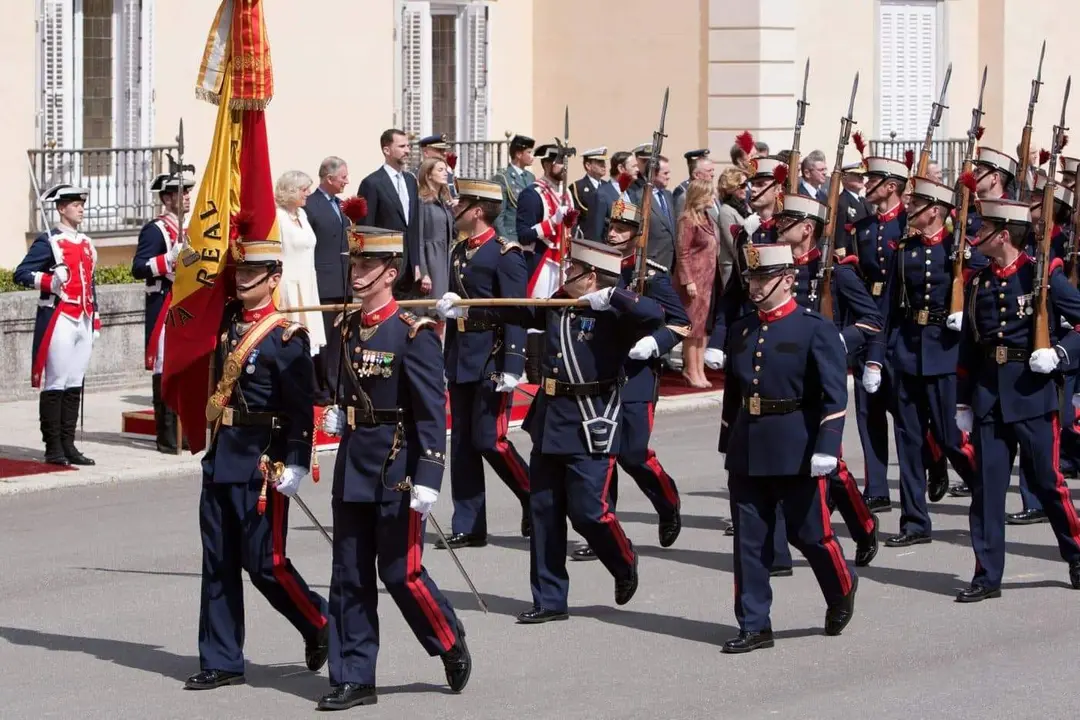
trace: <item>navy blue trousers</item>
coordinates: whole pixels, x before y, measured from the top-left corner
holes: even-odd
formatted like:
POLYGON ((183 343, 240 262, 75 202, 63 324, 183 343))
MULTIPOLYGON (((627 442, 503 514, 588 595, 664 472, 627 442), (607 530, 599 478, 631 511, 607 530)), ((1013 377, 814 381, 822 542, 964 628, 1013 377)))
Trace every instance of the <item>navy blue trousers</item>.
POLYGON ((860 361, 855 365, 854 380, 855 416, 864 457, 864 497, 869 498, 873 497, 890 498, 890 492, 887 480, 887 473, 889 458, 889 432, 887 415, 893 411, 894 396, 892 374, 888 368, 883 368, 881 385, 876 393, 870 394, 863 387, 861 380, 865 365, 865 361, 860 361))
POLYGON ((530 484, 529 468, 511 441, 507 438, 512 408, 512 393, 497 393, 491 380, 449 384, 451 423, 450 485, 453 504, 452 533, 487 535, 486 498, 484 464, 485 459, 524 507, 528 508, 530 484))
POLYGON ((566 569, 567 519, 595 552, 598 558, 616 579, 626 579, 632 571, 636 555, 608 500, 609 486, 616 460, 614 456, 581 454, 577 455, 551 455, 533 451, 530 461, 532 485, 530 500, 532 524, 530 578, 534 607, 563 612, 568 610, 569 577, 566 569))
MULTIPOLYGON (((628 473, 651 503, 661 520, 667 520, 673 517, 680 504, 680 498, 676 484, 660 463, 655 453, 649 446, 654 420, 655 404, 650 402, 632 402, 621 405, 619 424, 620 439, 617 465, 628 473)), ((609 493, 611 506, 615 507, 617 498, 618 468, 613 470, 609 493)))
POLYGON ((855 575, 845 560, 839 543, 833 534, 828 508, 825 500, 826 480, 799 476, 779 477, 751 477, 729 473, 730 508, 735 530, 734 545, 735 614, 741 631, 761 631, 771 629, 770 611, 772 598, 769 572, 776 561, 774 548, 777 531, 783 525, 792 545, 804 555, 814 572, 828 606, 838 603, 852 589, 855 575))
POLYGON ((925 377, 899 373, 896 384, 897 406, 894 418, 897 428, 901 507, 900 532, 914 534, 931 532, 931 523, 927 503, 926 451, 927 430, 966 485, 970 486, 974 475, 975 451, 968 439, 958 428, 955 421, 956 401, 956 375, 946 375, 925 377))
POLYGON ((270 489, 264 515, 257 514, 257 503, 262 486, 262 480, 233 484, 210 482, 204 477, 199 511, 203 553, 199 643, 200 665, 203 670, 217 670, 244 673, 243 647, 245 632, 242 571, 247 572, 253 585, 300 633, 306 641, 313 639, 326 623, 326 602, 310 589, 286 556, 289 499, 270 489))
POLYGON ((976 563, 973 584, 993 588, 1000 587, 1005 564, 1005 502, 1013 463, 1019 450, 1020 463, 1028 479, 1030 489, 1043 505, 1058 543, 1062 558, 1070 562, 1080 558, 1080 523, 1067 486, 1059 470, 1059 418, 1057 412, 1016 423, 995 422, 993 416, 977 424, 974 431, 975 445, 980 462, 972 484, 972 501, 969 512, 969 522, 976 563))
POLYGON ((422 565, 424 524, 419 514, 409 508, 409 495, 403 492, 400 501, 383 503, 352 503, 333 500, 333 554, 330 596, 330 635, 329 678, 332 686, 349 682, 374 685, 376 681, 376 661, 379 648, 378 581, 382 582, 420 643, 431 656, 442 654, 454 646, 462 629, 454 610, 422 565))

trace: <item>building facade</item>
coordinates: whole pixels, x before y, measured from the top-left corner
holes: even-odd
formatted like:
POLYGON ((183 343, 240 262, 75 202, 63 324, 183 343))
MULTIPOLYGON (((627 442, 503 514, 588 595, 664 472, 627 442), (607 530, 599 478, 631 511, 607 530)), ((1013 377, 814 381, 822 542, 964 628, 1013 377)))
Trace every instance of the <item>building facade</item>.
MULTIPOLYGON (((302 168, 313 176, 322 157, 333 153, 349 160, 352 188, 381 161, 377 136, 389 126, 402 127, 415 137, 440 132, 459 143, 459 175, 485 174, 504 161, 508 134, 526 133, 543 142, 562 134, 564 109, 570 107, 571 143, 580 150, 601 145, 620 150, 651 140, 665 86, 671 90, 664 151, 673 158, 673 181, 682 180, 682 152, 705 146, 724 161, 735 135, 747 128, 775 151, 789 146, 805 59, 811 62, 802 152, 822 148, 832 163, 839 117, 846 111, 852 76, 861 73, 855 112, 857 128, 883 152, 897 153, 921 140, 946 67, 952 61, 952 78, 938 139, 964 138, 983 65, 990 66, 984 102, 985 144, 1013 153, 1019 140, 1042 39, 1048 47, 1033 144, 1045 145, 1059 109, 1071 48, 1070 30, 1080 18, 1080 4, 1057 0, 604 0, 321 0, 317 3, 266 2, 276 89, 267 115, 273 173, 302 168)), ((6 109, 0 154, 0 269, 17 264, 33 234, 45 223, 35 190, 65 180, 91 188, 87 224, 107 265, 129 261, 139 225, 157 212, 147 185, 165 167, 183 118, 187 161, 200 167, 209 146, 215 109, 194 98, 193 86, 216 0, 22 0, 11 3, 0 26, 0 55, 9 71, 0 76, 0 104, 6 109)), ((954 169, 959 141, 934 147, 948 172, 954 169)))

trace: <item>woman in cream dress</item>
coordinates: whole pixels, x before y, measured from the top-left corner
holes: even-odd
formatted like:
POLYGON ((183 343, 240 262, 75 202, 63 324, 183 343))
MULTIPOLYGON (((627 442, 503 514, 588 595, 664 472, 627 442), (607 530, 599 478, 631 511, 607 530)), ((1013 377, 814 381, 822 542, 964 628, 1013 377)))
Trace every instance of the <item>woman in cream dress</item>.
MULTIPOLYGON (((314 261, 314 252, 316 237, 309 223, 303 206, 312 189, 312 178, 300 171, 288 171, 280 177, 275 188, 275 197, 277 204, 277 217, 282 245, 283 271, 280 286, 280 303, 282 307, 314 306, 320 304, 314 261)), ((310 353, 314 357, 327 342, 321 313, 313 311, 302 313, 287 313, 290 320, 301 323, 307 328, 310 340, 310 353)))

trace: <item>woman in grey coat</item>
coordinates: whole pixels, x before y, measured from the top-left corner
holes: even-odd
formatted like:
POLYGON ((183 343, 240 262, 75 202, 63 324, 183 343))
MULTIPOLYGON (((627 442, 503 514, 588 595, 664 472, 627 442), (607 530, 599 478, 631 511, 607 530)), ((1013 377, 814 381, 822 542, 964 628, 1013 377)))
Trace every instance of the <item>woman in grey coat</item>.
POLYGON ((432 158, 422 162, 418 172, 418 195, 419 199, 418 226, 420 245, 420 293, 425 296, 439 298, 449 290, 449 250, 455 239, 454 220, 448 183, 448 166, 443 160, 432 158))

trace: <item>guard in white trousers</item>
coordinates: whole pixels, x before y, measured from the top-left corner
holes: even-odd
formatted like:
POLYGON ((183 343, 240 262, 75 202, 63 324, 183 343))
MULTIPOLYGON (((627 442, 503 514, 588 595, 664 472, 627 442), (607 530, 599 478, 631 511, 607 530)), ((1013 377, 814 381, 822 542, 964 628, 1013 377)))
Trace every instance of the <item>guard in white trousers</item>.
POLYGON ((155 178, 150 189, 158 194, 165 212, 144 226, 141 231, 131 269, 134 278, 145 281, 146 294, 145 313, 145 369, 152 371, 153 405, 156 430, 156 445, 159 452, 175 453, 177 449, 177 416, 164 403, 161 391, 165 340, 165 322, 171 302, 171 293, 176 262, 183 245, 186 228, 181 231, 178 212, 182 206, 185 215, 190 209, 190 191, 195 183, 192 177, 163 174, 155 178))
POLYGON ((97 255, 89 237, 77 230, 83 219, 88 190, 63 184, 49 189, 40 200, 55 203, 60 220, 56 227, 38 236, 31 245, 26 256, 15 270, 14 279, 17 283, 40 291, 33 344, 32 371, 32 387, 41 388, 39 412, 46 462, 57 465, 93 465, 94 461, 81 453, 74 445, 84 378, 90 360, 93 343, 101 328, 94 278, 97 255))

